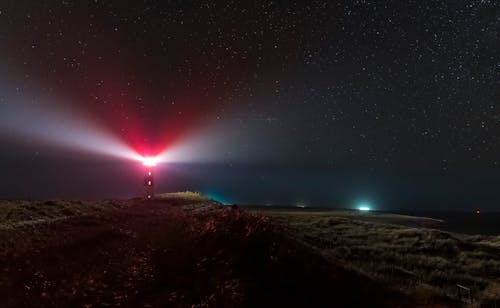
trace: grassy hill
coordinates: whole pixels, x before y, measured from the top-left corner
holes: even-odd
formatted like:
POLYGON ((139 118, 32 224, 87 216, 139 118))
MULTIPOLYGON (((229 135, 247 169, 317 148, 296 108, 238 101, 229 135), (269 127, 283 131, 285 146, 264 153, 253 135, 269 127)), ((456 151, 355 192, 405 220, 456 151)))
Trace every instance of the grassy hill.
POLYGON ((421 301, 444 297, 469 302, 471 295, 475 304, 491 305, 500 304, 500 236, 477 236, 454 235, 433 229, 406 227, 401 219, 412 220, 416 217, 405 217, 400 215, 378 214, 361 214, 354 212, 338 212, 276 211, 271 210, 259 212, 284 227, 285 231, 329 259, 347 268, 352 268, 381 283, 402 291, 421 301), (462 289, 459 291, 457 284, 470 288, 471 294, 462 289), (389 224, 385 222, 396 222, 399 224, 389 224))
POLYGON ((256 307, 279 306, 325 307, 338 306, 403 307, 429 305, 454 306, 460 303, 456 293, 456 283, 472 288, 474 303, 493 304, 498 298, 499 240, 492 237, 469 237, 458 239, 447 233, 360 220, 352 215, 335 216, 327 212, 313 212, 275 211, 251 212, 234 207, 225 207, 196 193, 184 192, 159 195, 153 201, 135 200, 77 201, 58 200, 38 201, 0 201, 0 264, 4 264, 3 274, 0 278, 0 303, 1 307, 111 305, 134 306, 256 307))

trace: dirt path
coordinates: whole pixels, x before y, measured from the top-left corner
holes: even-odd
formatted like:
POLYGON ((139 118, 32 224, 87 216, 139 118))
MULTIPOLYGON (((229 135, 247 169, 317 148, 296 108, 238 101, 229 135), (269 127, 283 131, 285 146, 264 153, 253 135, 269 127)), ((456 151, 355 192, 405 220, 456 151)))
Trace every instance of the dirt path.
POLYGON ((96 306, 189 307, 193 306, 206 307, 321 306, 353 305, 370 306, 408 306, 412 304, 408 298, 381 288, 364 277, 336 266, 280 233, 263 217, 253 216, 238 210, 223 209, 214 205, 188 205, 135 201, 123 209, 94 216, 77 217, 66 220, 2 231, 0 235, 0 307, 61 306, 83 307, 96 306))

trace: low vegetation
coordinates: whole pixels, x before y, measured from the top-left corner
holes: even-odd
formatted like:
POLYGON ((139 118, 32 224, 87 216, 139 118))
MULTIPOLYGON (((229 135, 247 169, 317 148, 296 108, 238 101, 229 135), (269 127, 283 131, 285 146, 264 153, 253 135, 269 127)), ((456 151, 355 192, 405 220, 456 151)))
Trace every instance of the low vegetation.
MULTIPOLYGON (((249 216, 235 207, 221 211, 222 205, 210 200, 199 193, 187 191, 157 195, 152 204, 183 205, 175 210, 180 212, 179 217, 189 217, 194 220, 187 224, 190 234, 196 237, 224 236, 223 247, 229 237, 235 243, 258 234, 266 234, 268 227, 278 231, 291 240, 295 240, 350 272, 354 272, 409 295, 420 303, 440 303, 449 299, 477 305, 494 307, 500 305, 500 236, 464 235, 452 234, 433 229, 415 228, 389 223, 404 219, 415 219, 411 217, 398 216, 394 219, 382 215, 370 214, 360 216, 355 212, 328 212, 264 210, 249 216)), ((137 213, 143 214, 144 201, 74 201, 58 200, 36 201, 5 201, 0 201, 0 229, 11 229, 21 226, 56 221, 78 216, 96 217, 114 212, 119 213, 130 211, 138 204, 137 213)))
POLYGON ((0 228, 10 228, 21 225, 40 223, 63 219, 70 217, 95 214, 104 211, 114 210, 123 207, 125 203, 120 201, 87 201, 49 200, 41 201, 19 200, 0 200, 0 228))
POLYGON ((189 202, 172 193, 165 199, 144 200, 136 199, 118 202, 119 210, 110 202, 92 204, 66 201, 3 203, 3 213, 10 213, 6 219, 14 226, 40 221, 36 226, 2 229, 0 233, 0 262, 3 266, 0 278, 0 307, 50 306, 101 307, 107 306, 144 307, 319 307, 337 306, 368 307, 416 307, 410 297, 380 285, 355 271, 346 269, 334 264, 302 243, 291 238, 267 217, 259 214, 254 215, 236 206, 225 207, 214 201, 189 202))
POLYGON ((176 192, 166 193, 155 195, 156 200, 157 199, 168 200, 174 200, 186 202, 197 202, 210 201, 207 197, 202 194, 198 192, 186 191, 182 192, 176 192))
MULTIPOLYGON (((21 225, 34 224, 64 219, 70 217, 86 215, 94 215, 106 211, 111 211, 131 205, 127 200, 110 200, 96 201, 66 200, 56 199, 54 200, 0 200, 0 228, 9 228, 21 225)), ((194 203, 199 204, 205 202, 210 202, 210 200, 200 193, 196 192, 187 191, 183 192, 178 192, 159 194, 155 198, 171 203, 194 203)))
POLYGON ((456 237, 451 234, 431 229, 417 229, 404 226, 360 221, 348 216, 336 216, 334 212, 313 213, 290 211, 265 211, 266 214, 285 228, 287 232, 336 262, 346 267, 355 269, 369 276, 373 279, 394 287, 423 300, 442 297, 446 297, 470 303, 483 305, 490 306, 500 305, 500 237, 482 236, 462 236, 456 237), (457 284, 471 290, 461 288, 457 284))

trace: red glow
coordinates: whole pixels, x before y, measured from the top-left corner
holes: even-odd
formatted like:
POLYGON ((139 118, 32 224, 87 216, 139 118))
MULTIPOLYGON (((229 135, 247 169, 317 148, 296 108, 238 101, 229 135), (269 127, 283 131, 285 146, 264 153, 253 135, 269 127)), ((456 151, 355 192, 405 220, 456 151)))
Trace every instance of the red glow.
POLYGON ((95 97, 106 97, 107 104, 99 104, 93 102, 86 107, 92 108, 92 112, 101 115, 104 124, 132 149, 144 157, 156 157, 194 130, 210 112, 212 104, 216 101, 211 97, 202 96, 197 93, 187 93, 179 89, 177 93, 171 95, 167 104, 156 96, 148 94, 140 85, 134 86, 126 86, 110 78, 106 78, 106 88, 99 91, 95 97), (126 96, 116 95, 122 93, 126 88, 126 96), (141 105, 136 101, 140 97, 141 105))
MULTIPOLYGON (((89 78, 83 85, 79 78, 66 83, 67 92, 73 93, 75 101, 99 123, 127 145, 131 150, 143 157, 156 157, 196 130, 210 114, 222 94, 222 89, 212 89, 212 83, 202 78, 190 80, 189 84, 196 84, 196 88, 181 81, 175 83, 169 78, 157 78, 153 83, 149 83, 151 76, 150 72, 142 62, 130 62, 131 57, 127 57, 127 66, 122 66, 123 59, 111 58, 98 67, 88 66, 93 68, 86 74, 94 78, 89 78), (142 78, 133 76, 147 76, 142 78)), ((102 48, 106 50, 114 50, 113 42, 103 42, 102 48)))

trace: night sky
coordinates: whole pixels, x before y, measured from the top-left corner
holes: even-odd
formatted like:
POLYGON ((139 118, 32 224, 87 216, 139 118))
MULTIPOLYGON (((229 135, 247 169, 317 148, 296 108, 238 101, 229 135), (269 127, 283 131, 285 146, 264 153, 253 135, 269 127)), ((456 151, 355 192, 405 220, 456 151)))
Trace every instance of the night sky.
POLYGON ((157 191, 195 189, 227 203, 296 204, 349 207, 364 201, 379 209, 500 209, 500 17, 500 2, 484 0, 465 1, 449 0, 383 1, 93 1, 1 1, 0 15, 0 198, 77 198, 132 197, 141 194, 143 167, 133 156, 163 156, 166 160, 157 167, 157 191))

